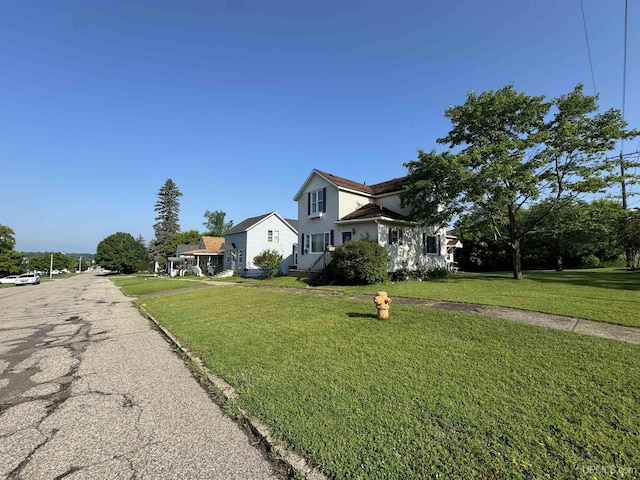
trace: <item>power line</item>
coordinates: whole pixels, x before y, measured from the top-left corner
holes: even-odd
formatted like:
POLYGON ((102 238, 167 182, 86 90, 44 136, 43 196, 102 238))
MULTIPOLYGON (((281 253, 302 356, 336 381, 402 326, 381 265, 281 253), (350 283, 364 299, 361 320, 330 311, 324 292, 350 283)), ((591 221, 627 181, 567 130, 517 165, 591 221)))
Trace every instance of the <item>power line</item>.
MULTIPOLYGON (((626 88, 627 53, 627 35, 628 13, 628 0, 625 0, 624 31, 623 66, 623 77, 622 100, 622 108, 621 112, 623 122, 625 118, 626 88)), ((627 200, 625 176, 623 152, 624 139, 621 139, 620 148, 620 168, 621 184, 622 206, 625 211, 627 208, 627 200)))
POLYGON ((594 94, 597 94, 593 65, 591 54, 588 34, 586 21, 585 17, 583 4, 583 0, 580 0, 580 4, 581 8, 583 23, 584 30, 586 42, 589 61, 592 80, 593 84, 594 94))

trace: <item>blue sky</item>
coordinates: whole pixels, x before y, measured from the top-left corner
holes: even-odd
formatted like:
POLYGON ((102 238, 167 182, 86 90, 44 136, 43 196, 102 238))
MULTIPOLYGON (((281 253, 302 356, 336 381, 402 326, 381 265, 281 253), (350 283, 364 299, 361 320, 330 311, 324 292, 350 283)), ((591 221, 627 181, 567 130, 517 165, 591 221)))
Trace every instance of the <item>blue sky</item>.
MULTIPOLYGON (((463 103, 468 91, 480 92, 513 83, 519 91, 551 97, 568 92, 581 81, 587 93, 594 93, 580 0, 490 1, 284 1, 2 1, 0 20, 0 223, 15 230, 18 251, 94 252, 99 241, 118 230, 152 239, 158 189, 171 177, 182 192, 180 220, 182 230, 201 229, 205 210, 222 210, 235 222, 274 210, 291 219, 298 215, 293 197, 313 168, 371 184, 407 174, 403 163, 415 158, 417 149, 431 150, 451 126, 442 113, 448 106, 463 103)), ((624 0, 583 0, 595 82, 602 109, 622 107, 624 0)), ((640 128, 640 3, 631 0, 629 10, 625 117, 631 126, 640 128)), ((639 140, 632 141, 624 151, 638 151, 639 140)))

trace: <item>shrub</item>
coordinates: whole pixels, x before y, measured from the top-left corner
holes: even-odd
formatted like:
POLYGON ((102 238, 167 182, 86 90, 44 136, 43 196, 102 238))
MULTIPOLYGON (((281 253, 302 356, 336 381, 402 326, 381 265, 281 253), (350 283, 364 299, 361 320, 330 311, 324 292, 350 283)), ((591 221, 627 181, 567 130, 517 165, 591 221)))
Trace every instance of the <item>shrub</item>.
POLYGON ((388 254, 385 248, 375 242, 368 240, 354 240, 346 243, 336 248, 331 265, 331 269, 336 283, 350 285, 366 285, 384 282, 388 276, 386 270, 388 258, 388 254))
POLYGON ((440 279, 449 278, 453 276, 453 272, 445 267, 437 267, 439 268, 434 268, 427 271, 427 279, 440 279))
POLYGON ((273 250, 264 250, 253 258, 253 262, 262 272, 264 278, 271 278, 275 276, 278 271, 279 267, 283 260, 283 257, 277 251, 273 250))
POLYGON ((594 255, 590 255, 588 256, 582 257, 581 264, 583 268, 594 268, 599 266, 600 265, 600 261, 598 257, 594 255))
POLYGON ((440 267, 436 268, 428 269, 423 268, 415 270, 402 269, 392 273, 391 276, 391 280, 394 281, 419 280, 420 281, 437 279, 450 278, 454 275, 450 270, 444 267, 440 267))

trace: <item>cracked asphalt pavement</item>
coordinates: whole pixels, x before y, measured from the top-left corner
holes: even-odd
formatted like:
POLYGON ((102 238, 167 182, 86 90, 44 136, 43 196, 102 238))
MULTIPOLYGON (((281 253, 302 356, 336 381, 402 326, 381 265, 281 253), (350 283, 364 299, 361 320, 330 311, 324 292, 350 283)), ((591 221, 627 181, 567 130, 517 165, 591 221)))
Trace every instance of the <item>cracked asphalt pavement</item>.
POLYGON ((282 478, 253 439, 212 401, 158 331, 154 330, 116 286, 104 277, 84 274, 35 286, 0 288, 0 471, 0 477, 15 479, 274 479, 282 478))

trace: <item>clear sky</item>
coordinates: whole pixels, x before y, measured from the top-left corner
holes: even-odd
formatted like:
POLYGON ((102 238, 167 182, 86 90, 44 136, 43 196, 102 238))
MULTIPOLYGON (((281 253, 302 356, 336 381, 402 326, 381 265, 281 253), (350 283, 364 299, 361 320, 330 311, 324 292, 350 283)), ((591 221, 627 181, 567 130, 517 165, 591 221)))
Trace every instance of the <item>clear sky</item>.
MULTIPOLYGON (((468 91, 496 90, 509 83, 528 94, 555 97, 584 82, 586 94, 594 91, 580 0, 466 0, 324 1, 320 2, 247 0, 209 1, 50 0, 32 1, 0 0, 0 223, 15 230, 18 251, 94 252, 99 241, 118 230, 152 239, 158 189, 171 177, 182 193, 180 220, 182 230, 201 229, 205 210, 223 210, 234 223, 275 210, 289 219, 298 215, 292 198, 313 168, 371 184, 407 174, 403 163, 415 158, 417 149, 441 148, 434 141, 448 132, 450 124, 442 113, 448 106, 463 103, 468 91)), ((622 107, 624 27, 624 0, 583 0, 593 71, 602 109, 622 107)), ((640 128, 640 2, 629 1, 625 117, 631 126, 640 128)), ((623 147, 629 152, 638 150, 638 139, 623 147)))

